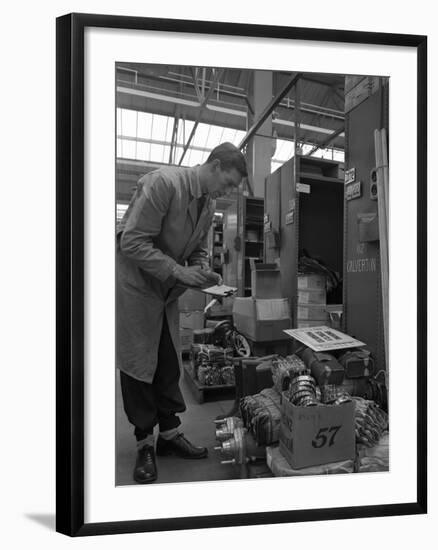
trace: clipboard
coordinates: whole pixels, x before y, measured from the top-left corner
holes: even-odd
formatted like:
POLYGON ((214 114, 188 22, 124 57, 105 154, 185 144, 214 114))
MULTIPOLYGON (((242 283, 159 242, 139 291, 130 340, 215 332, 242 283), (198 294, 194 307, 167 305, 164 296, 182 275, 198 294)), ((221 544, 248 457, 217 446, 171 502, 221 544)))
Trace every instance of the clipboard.
POLYGON ((229 297, 233 295, 237 292, 237 287, 232 287, 225 285, 214 285, 214 286, 206 288, 200 290, 205 293, 216 297, 229 297))

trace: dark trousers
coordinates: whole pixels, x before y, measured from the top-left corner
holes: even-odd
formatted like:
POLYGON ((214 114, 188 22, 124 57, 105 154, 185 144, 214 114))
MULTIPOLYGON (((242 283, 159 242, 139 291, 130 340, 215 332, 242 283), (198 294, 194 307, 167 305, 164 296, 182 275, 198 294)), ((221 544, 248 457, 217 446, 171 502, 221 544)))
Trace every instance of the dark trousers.
POLYGON ((138 441, 144 439, 153 432, 154 425, 158 424, 161 432, 178 427, 182 421, 175 414, 186 410, 184 400, 179 387, 180 368, 178 358, 170 334, 166 317, 164 316, 163 324, 158 353, 157 367, 152 384, 135 379, 122 371, 120 371, 120 377, 124 408, 130 423, 135 426, 134 434, 138 441))

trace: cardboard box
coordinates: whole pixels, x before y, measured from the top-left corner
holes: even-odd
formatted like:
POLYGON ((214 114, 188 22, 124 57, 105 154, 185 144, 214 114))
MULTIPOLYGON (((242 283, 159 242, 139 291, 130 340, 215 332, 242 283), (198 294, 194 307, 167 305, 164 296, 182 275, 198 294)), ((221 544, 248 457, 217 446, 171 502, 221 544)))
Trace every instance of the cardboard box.
MULTIPOLYGON (((227 298, 222 298, 222 303, 218 302, 211 307, 208 312, 208 315, 218 315, 223 316, 227 315, 231 316, 233 307, 234 297, 229 297, 227 298)), ((213 297, 209 295, 208 299, 213 299, 213 297)), ((209 303, 209 300, 206 302, 209 303)))
POLYGON ((316 274, 299 274, 297 278, 297 288, 305 290, 306 289, 310 289, 317 290, 326 289, 326 279, 324 275, 316 274))
POLYGON ((289 303, 288 299, 280 298, 267 300, 250 297, 248 298, 235 298, 233 306, 233 318, 236 329, 250 339, 256 342, 279 340, 285 340, 285 335, 283 330, 291 327, 291 320, 289 303))
POLYGON ((329 326, 326 320, 306 320, 298 319, 296 325, 297 323, 297 328, 308 328, 318 326, 326 325, 327 327, 329 326))
POLYGON ((192 349, 191 348, 193 341, 193 331, 189 329, 180 329, 180 342, 181 352, 188 352, 192 349))
POLYGON ((329 315, 324 304, 297 304, 297 320, 307 320, 311 321, 313 320, 322 322, 319 324, 325 324, 325 322, 329 320, 329 315))
POLYGON ((197 330, 204 328, 204 315, 203 311, 185 311, 180 313, 180 329, 197 330))
POLYGON ((190 311, 203 310, 206 305, 206 294, 200 291, 188 289, 179 297, 178 302, 180 312, 185 311, 190 311))
POLYGON ((281 276, 280 271, 276 265, 277 264, 264 264, 251 262, 251 296, 258 299, 279 298, 281 297, 281 276))
POLYGON ((296 407, 289 402, 286 396, 282 393, 282 416, 280 428, 280 449, 292 468, 297 469, 345 460, 354 459, 356 450, 355 443, 355 402, 338 405, 320 405, 312 407, 296 407))
POLYGON ((326 305, 326 289, 298 289, 297 294, 297 300, 298 304, 302 304, 307 305, 309 304, 326 305))
POLYGON ((276 477, 298 476, 309 475, 322 475, 333 474, 354 473, 354 460, 348 460, 316 466, 308 467, 310 468, 293 469, 286 458, 290 454, 286 447, 280 442, 279 447, 275 446, 268 446, 266 449, 266 461, 269 468, 276 477))

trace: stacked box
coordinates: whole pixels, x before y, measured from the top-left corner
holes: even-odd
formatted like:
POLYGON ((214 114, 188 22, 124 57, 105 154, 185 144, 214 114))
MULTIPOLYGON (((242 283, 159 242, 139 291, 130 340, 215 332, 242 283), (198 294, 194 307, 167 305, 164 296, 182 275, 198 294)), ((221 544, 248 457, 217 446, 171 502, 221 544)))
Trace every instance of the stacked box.
POLYGON ((306 328, 323 326, 327 327, 330 325, 326 322, 328 321, 315 320, 317 321, 311 320, 306 320, 300 319, 298 320, 297 321, 297 327, 295 328, 306 328))
POLYGON ((179 297, 178 301, 179 311, 196 311, 203 310, 206 305, 206 296, 203 292, 196 290, 188 289, 179 297))
POLYGON ((316 274, 299 274, 297 280, 297 328, 304 328, 322 325, 326 325, 328 321, 328 314, 326 310, 326 279, 324 275, 316 274))
POLYGON ((316 274, 299 274, 297 280, 297 284, 298 290, 326 290, 326 280, 324 275, 316 274))
POLYGON ((180 339, 181 347, 182 352, 186 352, 190 351, 190 347, 194 340, 194 331, 199 330, 204 328, 204 315, 203 311, 180 311, 179 318, 180 339))
POLYGON ((180 330, 186 329, 191 331, 203 329, 204 327, 204 315, 203 311, 182 311, 179 316, 180 326, 180 330))
POLYGON ((326 305, 326 289, 298 289, 297 294, 297 300, 298 304, 305 305, 326 305))
POLYGON ((309 321, 321 321, 321 324, 324 324, 328 318, 328 314, 326 310, 326 306, 323 304, 307 304, 305 305, 301 304, 297 304, 297 316, 298 320, 309 321))
POLYGON ((188 352, 191 350, 191 346, 193 343, 193 331, 188 329, 180 329, 180 341, 181 351, 184 353, 188 352))
POLYGON ((251 296, 258 299, 281 298, 281 275, 277 265, 275 264, 266 264, 251 262, 251 296))

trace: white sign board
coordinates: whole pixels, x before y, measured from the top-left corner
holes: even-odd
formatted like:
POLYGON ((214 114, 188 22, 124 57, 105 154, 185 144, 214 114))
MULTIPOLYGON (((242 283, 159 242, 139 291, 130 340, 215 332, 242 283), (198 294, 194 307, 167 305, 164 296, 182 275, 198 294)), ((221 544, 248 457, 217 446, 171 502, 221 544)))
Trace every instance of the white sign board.
POLYGON ((363 346, 366 344, 346 334, 323 325, 314 327, 284 330, 285 333, 295 339, 301 342, 313 350, 318 352, 325 351, 363 346))

